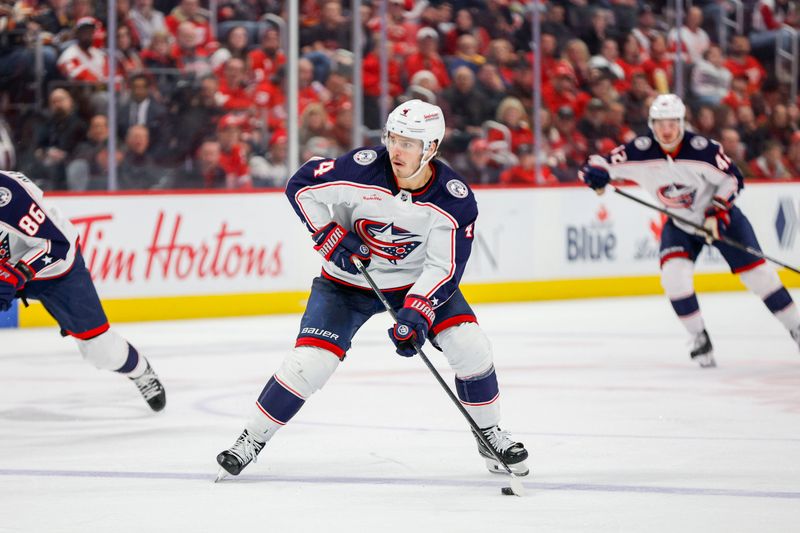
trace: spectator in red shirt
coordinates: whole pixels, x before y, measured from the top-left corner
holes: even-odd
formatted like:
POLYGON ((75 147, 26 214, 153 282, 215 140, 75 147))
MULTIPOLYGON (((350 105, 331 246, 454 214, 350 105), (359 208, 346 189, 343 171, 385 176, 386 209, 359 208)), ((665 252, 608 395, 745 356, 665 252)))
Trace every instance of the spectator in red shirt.
POLYGON ((250 77, 259 83, 265 80, 269 80, 279 67, 285 64, 286 60, 285 54, 281 49, 280 34, 277 28, 269 27, 263 33, 261 40, 260 48, 251 51, 248 55, 248 68, 251 74, 250 77))
POLYGON ((312 103, 317 103, 321 101, 320 95, 324 90, 324 86, 314 79, 314 68, 313 64, 309 59, 301 58, 298 62, 297 68, 298 70, 298 97, 299 101, 298 105, 300 114, 304 112, 305 107, 312 103))
POLYGON ((417 33, 417 42, 419 51, 408 56, 405 62, 405 70, 408 80, 417 72, 421 70, 429 70, 434 74, 439 82, 440 87, 445 88, 450 85, 450 80, 445 63, 437 51, 439 37, 437 31, 431 28, 423 27, 417 33))
POLYGON ((542 100, 544 104, 552 113, 556 113, 561 107, 566 106, 571 107, 576 117, 580 118, 583 114, 586 106, 591 98, 587 93, 578 90, 576 86, 577 81, 573 70, 569 64, 562 62, 553 70, 552 74, 551 83, 543 87, 542 92, 542 100))
POLYGON ((649 57, 641 47, 640 43, 632 34, 628 34, 623 43, 622 53, 618 63, 625 73, 625 78, 627 82, 632 83, 633 74, 637 72, 644 72, 642 67, 643 61, 649 57))
POLYGON ((192 74, 197 77, 201 77, 211 72, 211 68, 207 50, 199 45, 197 32, 194 25, 187 21, 180 24, 177 29, 177 34, 176 41, 172 49, 171 55, 180 71, 185 74, 192 74))
POLYGON ((668 93, 673 84, 674 76, 674 72, 673 59, 667 50, 665 38, 662 34, 656 34, 651 38, 650 57, 642 63, 642 68, 648 76, 649 83, 660 93, 668 93))
POLYGON ((495 39, 490 42, 486 57, 488 62, 496 65, 499 73, 507 86, 512 85, 518 58, 510 41, 506 39, 495 39))
POLYGON ((85 17, 78 20, 75 27, 76 42, 65 49, 58 59, 57 64, 60 71, 65 78, 77 81, 95 83, 102 83, 106 81, 109 67, 105 51, 93 45, 94 34, 96 26, 96 19, 89 17, 85 17))
POLYGON ((505 185, 550 185, 558 183, 558 179, 553 174, 549 167, 545 165, 541 165, 540 169, 541 173, 541 181, 537 181, 535 174, 535 165, 536 157, 531 144, 522 144, 517 148, 516 153, 520 163, 500 173, 499 183, 505 185))
POLYGON ((728 58, 725 62, 725 66, 732 74, 734 78, 745 76, 748 81, 748 94, 752 95, 760 90, 761 84, 766 75, 766 71, 756 58, 750 55, 751 46, 747 35, 735 35, 732 40, 728 52, 728 58))
POLYGON ((226 175, 226 188, 233 189, 251 187, 251 182, 247 160, 249 151, 246 144, 241 141, 241 133, 242 119, 232 114, 227 114, 220 119, 217 134, 221 150, 219 163, 226 175))
POLYGON ((783 148, 779 141, 771 139, 764 144, 764 149, 761 155, 751 162, 750 166, 754 177, 763 179, 778 180, 786 180, 792 177, 788 162, 783 157, 783 148))
POLYGON ((748 80, 746 76, 741 75, 732 79, 730 91, 727 94, 720 102, 720 103, 729 107, 737 111, 741 106, 752 106, 748 92, 748 80))
MULTIPOLYGON (((416 38, 419 27, 418 23, 406 18, 407 12, 407 8, 405 0, 390 0, 388 6, 388 14, 387 35, 394 52, 402 56, 408 55, 415 50, 416 38)), ((377 40, 379 40, 381 21, 376 10, 372 19, 367 22, 367 28, 375 34, 377 40)))
POLYGON ((456 44, 459 37, 463 35, 471 35, 477 39, 479 53, 485 54, 488 48, 490 40, 488 32, 483 28, 475 24, 472 12, 466 8, 461 8, 456 13, 453 27, 445 36, 444 51, 445 55, 451 55, 455 53, 457 48, 456 44))
POLYGON ((232 57, 226 61, 223 67, 219 88, 220 100, 222 107, 227 111, 233 111, 244 112, 255 109, 255 103, 249 90, 245 74, 245 65, 243 60, 232 57))
POLYGON ((190 23, 194 32, 194 41, 197 46, 204 46, 213 40, 208 16, 206 10, 199 8, 199 0, 181 0, 179 4, 165 18, 165 22, 169 31, 177 38, 180 25, 187 22, 190 23))
MULTIPOLYGON (((510 136, 510 149, 515 152, 520 145, 533 143, 533 134, 528 123, 525 109, 520 100, 514 97, 507 97, 500 104, 496 112, 496 121, 506 127, 510 136)), ((488 139, 491 141, 500 140, 507 140, 505 131, 501 129, 493 129, 489 131, 488 139)))

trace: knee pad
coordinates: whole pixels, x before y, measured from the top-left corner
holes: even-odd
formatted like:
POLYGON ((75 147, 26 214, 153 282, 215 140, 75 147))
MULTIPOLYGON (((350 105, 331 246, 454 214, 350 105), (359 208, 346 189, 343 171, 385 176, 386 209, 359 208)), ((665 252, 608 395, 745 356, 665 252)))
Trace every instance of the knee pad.
POLYGON ((127 341, 122 337, 112 328, 93 338, 85 340, 75 338, 83 358, 98 369, 111 370, 116 370, 124 366, 128 360, 129 352, 129 346, 127 341))
POLYGON ((277 371, 275 376, 305 398, 322 388, 327 381, 337 368, 340 361, 338 357, 328 350, 311 346, 302 346, 294 348, 286 357, 277 371))
POLYGON ((662 265, 661 272, 661 284, 667 296, 671 300, 675 300, 685 298, 694 294, 693 273, 694 275, 694 263, 688 259, 682 258, 671 258, 662 265))
POLYGON ((763 299, 772 294, 783 286, 777 273, 770 265, 764 263, 752 269, 739 274, 742 283, 752 292, 763 299))
POLYGON ((490 341, 478 324, 468 322, 445 329, 436 336, 436 342, 441 348, 450 365, 459 379, 467 379, 484 374, 492 368, 493 362, 493 355, 490 341))

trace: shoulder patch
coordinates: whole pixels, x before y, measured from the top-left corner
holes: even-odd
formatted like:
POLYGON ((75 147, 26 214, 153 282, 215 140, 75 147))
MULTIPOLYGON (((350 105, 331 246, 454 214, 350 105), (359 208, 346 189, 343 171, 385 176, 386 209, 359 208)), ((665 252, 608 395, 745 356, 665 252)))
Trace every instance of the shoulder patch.
POLYGON ((4 187, 0 187, 0 207, 4 207, 10 203, 12 199, 12 193, 8 188, 4 187))
POLYGON ((363 166, 367 166, 373 162, 377 159, 377 152, 373 150, 363 150, 356 152, 353 156, 354 161, 358 164, 363 166))
POLYGON ((468 193, 468 189, 466 185, 461 181, 457 179, 451 179, 446 185, 447 190, 452 195, 457 198, 463 198, 467 197, 468 193))
POLYGON ((692 138, 690 142, 691 147, 698 151, 703 150, 708 146, 709 142, 707 138, 698 135, 692 138))
POLYGON ((644 136, 635 138, 634 145, 639 151, 644 151, 650 148, 652 144, 651 138, 644 136))

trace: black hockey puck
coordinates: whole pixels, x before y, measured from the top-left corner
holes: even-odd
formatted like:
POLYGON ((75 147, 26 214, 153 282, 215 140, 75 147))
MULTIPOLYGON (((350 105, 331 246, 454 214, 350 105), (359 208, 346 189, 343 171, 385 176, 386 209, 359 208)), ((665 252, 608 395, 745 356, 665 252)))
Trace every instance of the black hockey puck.
POLYGON ((502 487, 501 489, 501 493, 504 495, 514 495, 514 493, 511 487, 502 487))

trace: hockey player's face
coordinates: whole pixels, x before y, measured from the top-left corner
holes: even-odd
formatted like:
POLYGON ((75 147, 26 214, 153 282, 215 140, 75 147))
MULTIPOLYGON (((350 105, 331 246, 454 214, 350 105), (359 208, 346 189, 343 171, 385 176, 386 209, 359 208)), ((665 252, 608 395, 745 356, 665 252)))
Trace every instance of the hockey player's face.
POLYGON ((676 142, 680 134, 680 121, 677 119, 661 119, 653 121, 653 127, 654 133, 657 139, 661 144, 670 145, 676 142))
POLYGON ((394 134, 389 132, 387 140, 387 146, 393 171, 395 175, 398 179, 403 179, 412 175, 418 168, 422 154, 422 141, 394 134))

